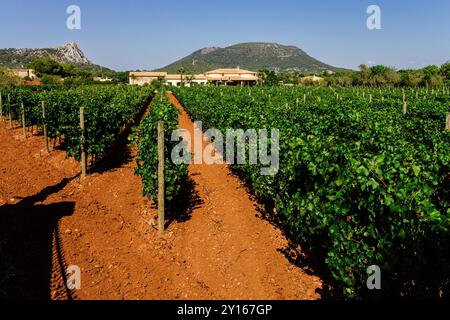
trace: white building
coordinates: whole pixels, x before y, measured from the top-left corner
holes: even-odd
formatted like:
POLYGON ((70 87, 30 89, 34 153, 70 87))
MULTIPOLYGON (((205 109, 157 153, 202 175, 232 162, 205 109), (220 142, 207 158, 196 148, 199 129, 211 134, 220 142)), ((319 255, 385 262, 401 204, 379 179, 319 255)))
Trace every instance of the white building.
POLYGON ((256 85, 259 80, 257 72, 250 71, 241 69, 238 67, 235 69, 218 69, 211 71, 205 73, 208 81, 213 84, 220 85, 220 84, 227 85, 256 85))
POLYGON ((112 82, 113 80, 112 78, 104 77, 94 77, 94 81, 106 83, 107 82, 112 82))
POLYGON ((130 84, 135 85, 140 85, 149 84, 154 80, 156 80, 160 78, 164 78, 167 76, 167 72, 130 72, 129 76, 129 80, 130 84))
POLYGON ((181 86, 182 81, 183 82, 185 86, 189 87, 193 85, 206 85, 207 81, 207 80, 206 76, 202 75, 174 75, 168 74, 165 78, 165 82, 167 85, 176 86, 181 86))
POLYGON ((37 79, 37 77, 33 69, 12 69, 12 72, 13 74, 21 79, 29 78, 29 79, 33 80, 37 79))
POLYGON ((315 75, 310 76, 302 77, 301 76, 300 80, 302 83, 307 84, 315 84, 323 82, 324 80, 323 78, 315 75))
POLYGON ((166 72, 130 72, 129 79, 131 85, 140 85, 149 84, 154 80, 160 79, 165 82, 166 85, 177 86, 181 86, 182 82, 185 86, 198 85, 205 85, 209 83, 216 85, 256 85, 259 80, 257 73, 252 71, 244 70, 239 68, 233 69, 219 69, 210 71, 203 74, 192 75, 186 74, 169 74, 166 72))

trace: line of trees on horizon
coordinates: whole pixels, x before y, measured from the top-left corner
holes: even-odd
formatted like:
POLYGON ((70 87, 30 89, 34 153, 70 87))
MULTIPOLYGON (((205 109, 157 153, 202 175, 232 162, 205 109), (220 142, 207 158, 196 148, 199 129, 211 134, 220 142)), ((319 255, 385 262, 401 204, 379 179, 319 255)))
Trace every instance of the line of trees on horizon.
POLYGON ((301 79, 312 74, 303 73, 277 73, 264 69, 259 71, 259 75, 264 85, 285 84, 297 85, 306 84, 312 84, 330 86, 360 86, 379 87, 383 86, 398 87, 433 87, 450 86, 450 61, 440 67, 435 65, 430 65, 421 69, 396 70, 395 68, 382 65, 377 65, 370 67, 363 64, 359 66, 359 71, 348 71, 334 72, 326 71, 321 74, 315 74, 323 78, 323 81, 311 82, 305 82, 301 79))
POLYGON ((330 85, 350 86, 355 85, 371 86, 373 87, 386 86, 399 87, 397 86, 412 87, 438 87, 446 85, 450 85, 450 62, 447 62, 440 67, 435 65, 430 65, 421 69, 413 70, 414 69, 400 70, 398 71, 394 68, 381 65, 377 65, 370 67, 363 64, 359 66, 359 72, 339 73, 326 77, 326 82, 330 85))

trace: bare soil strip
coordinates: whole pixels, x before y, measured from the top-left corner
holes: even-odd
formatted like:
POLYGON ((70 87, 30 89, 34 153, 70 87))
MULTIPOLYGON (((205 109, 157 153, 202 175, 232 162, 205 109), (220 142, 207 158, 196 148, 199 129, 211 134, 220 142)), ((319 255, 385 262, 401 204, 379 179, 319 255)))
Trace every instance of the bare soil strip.
MULTIPOLYGON (((319 299, 317 291, 321 286, 320 279, 291 264, 279 250, 287 247, 288 243, 282 232, 261 218, 256 205, 238 178, 232 175, 226 165, 192 165, 189 169, 190 180, 185 187, 186 192, 169 221, 167 233, 160 239, 155 223, 156 211, 152 204, 143 196, 140 178, 133 174, 136 151, 131 148, 124 149, 113 166, 102 171, 98 170, 81 182, 78 176, 79 166, 73 159, 66 159, 64 152, 53 150, 50 155, 45 155, 42 137, 33 137, 23 140, 20 129, 8 130, 0 122, 0 248, 3 261, 0 265, 0 283, 7 285, 0 296, 63 299, 319 299), (82 274, 81 289, 71 293, 65 288, 63 274, 68 265, 80 266, 82 274)), ((194 125, 174 96, 169 97, 180 110, 180 126, 193 133, 194 125)))

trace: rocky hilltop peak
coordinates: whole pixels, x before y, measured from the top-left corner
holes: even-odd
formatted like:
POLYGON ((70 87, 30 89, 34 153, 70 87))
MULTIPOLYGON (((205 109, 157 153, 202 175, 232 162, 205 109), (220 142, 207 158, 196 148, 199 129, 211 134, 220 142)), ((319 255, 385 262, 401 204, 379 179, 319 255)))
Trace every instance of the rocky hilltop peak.
POLYGON ((68 42, 66 44, 52 48, 32 49, 0 49, 0 66, 15 68, 23 68, 35 58, 49 58, 58 61, 59 63, 63 63, 89 66, 93 65, 83 52, 75 42, 68 42))
POLYGON ((75 42, 69 42, 65 44, 55 48, 57 51, 61 59, 68 62, 79 64, 90 64, 90 62, 86 57, 83 52, 78 46, 75 42))

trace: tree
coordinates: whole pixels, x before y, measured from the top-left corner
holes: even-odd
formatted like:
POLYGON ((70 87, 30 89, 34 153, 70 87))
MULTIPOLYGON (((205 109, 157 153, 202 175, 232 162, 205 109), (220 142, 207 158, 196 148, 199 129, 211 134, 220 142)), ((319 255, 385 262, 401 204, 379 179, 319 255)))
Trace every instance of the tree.
POLYGON ((394 71, 395 71, 393 68, 387 67, 383 65, 377 65, 370 68, 371 74, 371 75, 375 75, 384 76, 387 72, 394 71))
POLYGON ((386 84, 386 80, 384 76, 377 74, 371 77, 368 82, 369 85, 374 87, 377 86, 382 86, 386 84))
POLYGON ((347 76, 344 75, 344 76, 339 77, 339 81, 338 82, 340 86, 342 86, 346 87, 347 86, 351 86, 353 83, 353 79, 351 77, 347 76))
POLYGON ((381 86, 385 85, 396 86, 401 83, 401 76, 395 69, 395 68, 382 65, 378 65, 370 67, 363 64, 359 66, 360 69, 359 76, 354 75, 353 83, 360 85, 381 86))
POLYGON ((444 83, 444 78, 442 75, 436 74, 435 75, 431 74, 427 74, 423 77, 422 82, 422 84, 427 87, 438 87, 443 85, 444 83))
POLYGON ((266 69, 260 69, 258 73, 258 77, 259 79, 260 85, 264 85, 267 78, 267 75, 269 71, 266 69))
POLYGON ((401 77, 399 73, 395 71, 391 70, 388 70, 384 75, 385 78, 388 85, 395 86, 396 86, 400 83, 401 79, 401 77))
POLYGON ((37 58, 33 60, 28 64, 28 68, 33 69, 34 69, 36 74, 40 77, 44 75, 53 75, 64 76, 64 67, 56 61, 49 58, 37 58))
POLYGON ((1 68, 0 66, 0 85, 4 85, 9 86, 17 84, 17 83, 19 80, 19 78, 12 73, 11 70, 5 68, 1 68))
POLYGON ((191 87, 194 79, 194 75, 187 75, 186 78, 187 83, 188 83, 191 87))
POLYGON ((294 81, 291 79, 291 75, 287 74, 281 74, 277 75, 274 71, 271 71, 267 69, 262 69, 258 71, 258 76, 260 79, 260 84, 269 86, 273 86, 278 85, 279 81, 283 81, 287 83, 291 83, 294 81))
POLYGON ((116 72, 110 76, 112 78, 114 83, 128 83, 129 81, 129 72, 125 71, 126 72, 116 72))
POLYGON ((365 84, 368 80, 371 74, 371 70, 367 65, 363 64, 362 64, 359 66, 361 78, 361 84, 365 84))
POLYGON ((400 82, 402 86, 412 87, 416 87, 420 84, 422 80, 422 76, 420 75, 416 72, 412 70, 405 70, 405 71, 400 72, 401 78, 400 82))
POLYGON ((62 82, 62 78, 60 76, 54 75, 44 74, 41 79, 42 83, 47 85, 50 84, 59 84, 62 82))
MULTIPOLYGON (((72 64, 61 64, 56 61, 49 58, 36 58, 31 61, 28 65, 29 68, 34 69, 36 75, 42 79, 43 83, 53 84, 54 83, 60 83, 62 77, 66 80, 64 82, 68 84, 86 84, 93 83, 93 72, 86 68, 82 68, 72 64)), ((94 72, 99 73, 98 70, 94 70, 94 72)))
POLYGON ((450 81, 450 62, 447 62, 441 66, 440 72, 442 76, 446 78, 446 80, 450 81))
POLYGON ((159 91, 164 87, 164 84, 165 82, 163 77, 158 77, 158 78, 153 80, 151 83, 152 86, 159 91))
POLYGON ((66 78, 68 76, 70 77, 77 76, 79 74, 79 70, 73 65, 69 64, 66 64, 62 65, 63 70, 63 74, 66 78))
POLYGON ((182 67, 178 70, 178 74, 180 74, 181 78, 181 84, 182 88, 184 86, 184 82, 183 75, 186 74, 186 69, 183 67, 182 67))
POLYGON ((421 68, 421 72, 426 76, 435 76, 439 74, 440 72, 440 68, 438 66, 434 65, 430 65, 426 67, 422 69, 421 68))

